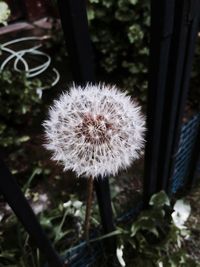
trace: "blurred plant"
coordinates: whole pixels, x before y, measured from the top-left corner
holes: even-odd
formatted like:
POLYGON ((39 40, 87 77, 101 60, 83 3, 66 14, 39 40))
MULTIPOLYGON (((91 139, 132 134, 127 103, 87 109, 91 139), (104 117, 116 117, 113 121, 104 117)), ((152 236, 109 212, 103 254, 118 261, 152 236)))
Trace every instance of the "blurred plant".
MULTIPOLYGON (((82 235, 83 231, 83 225, 85 213, 85 206, 83 202, 79 201, 75 195, 70 195, 67 201, 63 203, 58 199, 53 199, 49 197, 49 192, 42 191, 37 189, 32 189, 32 184, 37 177, 37 175, 41 175, 42 172, 48 172, 48 169, 35 168, 22 189, 26 197, 37 215, 40 222, 54 245, 61 254, 65 252, 66 248, 70 247, 77 243, 82 235)), ((13 213, 9 206, 4 204, 1 208, 0 219, 0 267, 40 267, 44 265, 45 261, 39 251, 35 246, 35 244, 31 238, 26 232, 21 224, 13 213)))
MULTIPOLYGON (((57 202, 57 206, 53 207, 50 209, 42 210, 38 213, 38 217, 44 229, 48 234, 54 245, 58 249, 61 254, 64 253, 67 247, 73 246, 73 244, 77 243, 83 232, 83 224, 85 213, 85 207, 82 202, 77 200, 74 195, 71 195, 69 200, 65 203, 57 202)), ((41 256, 38 249, 35 247, 34 243, 13 214, 5 216, 1 223, 0 230, 0 267, 40 267, 44 264, 44 260, 41 256)))
POLYGON ((28 113, 33 117, 38 114, 40 110, 39 111, 38 105, 42 102, 37 92, 37 88, 41 86, 41 81, 38 79, 27 79, 25 73, 21 73, 17 74, 11 70, 5 70, 0 73, 0 88, 1 86, 0 96, 2 103, 0 106, 0 116, 6 120, 13 120, 13 122, 17 124, 21 124, 24 120, 24 116, 28 113))
MULTIPOLYGON (((150 32, 150 1, 146 0, 142 1, 134 0, 87 0, 87 8, 90 34, 95 52, 96 57, 95 62, 97 69, 98 78, 117 84, 129 90, 130 94, 137 96, 140 101, 145 102, 147 95, 147 79, 148 63, 150 32)), ((199 88, 199 72, 200 50, 200 37, 198 39, 193 67, 191 83, 189 94, 189 98, 194 108, 199 108, 200 99, 199 88)), ((63 55, 67 55, 65 47, 64 39, 62 31, 58 31, 58 22, 56 19, 52 31, 52 39, 49 43, 49 47, 54 47, 59 48, 60 53, 56 53, 56 58, 62 61, 63 55)))
POLYGON ((29 140, 29 136, 23 134, 19 135, 18 129, 20 129, 20 126, 23 125, 30 126, 33 119, 41 110, 41 105, 42 101, 37 93, 37 88, 41 86, 41 81, 38 79, 27 79, 25 74, 13 72, 12 70, 6 70, 1 72, 0 73, 0 120, 1 118, 0 127, 0 132, 1 136, 0 145, 6 147, 12 145, 18 145, 29 140))
MULTIPOLYGON (((44 44, 47 50, 50 50, 51 54, 55 55, 54 56, 54 60, 56 60, 59 62, 63 63, 63 59, 66 59, 68 55, 67 49, 66 48, 65 39, 63 33, 64 32, 60 29, 61 27, 60 22, 57 18, 53 18, 55 19, 52 19, 52 26, 49 33, 51 37, 48 42, 47 40, 44 44)), ((53 3, 55 10, 57 7, 57 1, 54 2, 56 3, 53 3)), ((68 70, 69 72, 71 71, 69 70, 68 70)))
POLYGON ((134 266, 141 267, 145 266, 152 267, 190 267, 194 266, 195 267, 200 266, 197 262, 193 261, 188 254, 185 245, 185 241, 190 237, 190 232, 184 224, 189 216, 190 212, 190 205, 182 200, 178 200, 171 209, 169 199, 165 193, 162 190, 160 193, 153 195, 149 202, 150 208, 141 212, 130 228, 129 226, 118 227, 116 231, 99 238, 92 240, 92 242, 113 236, 118 236, 118 247, 116 253, 118 259, 121 266, 134 266))
POLYGON ((97 54, 96 62, 97 62, 98 71, 103 75, 104 79, 107 77, 108 81, 118 83, 122 81, 120 85, 129 90, 131 94, 135 94, 139 93, 140 100, 145 100, 146 96, 147 80, 147 71, 149 39, 150 13, 150 1, 126 0, 89 0, 88 9, 88 15, 90 31, 93 44, 97 54))
MULTIPOLYGON (((91 240, 91 246, 93 242, 100 241, 108 237, 114 236, 118 236, 118 247, 116 253, 120 266, 157 267, 196 267, 200 266, 198 262, 196 262, 188 255, 187 250, 186 242, 190 235, 189 229, 185 227, 186 218, 188 218, 190 210, 189 204, 182 200, 178 200, 172 208, 168 197, 163 191, 151 197, 150 208, 141 212, 137 219, 131 225, 127 224, 120 225, 115 232, 91 240), (177 225, 177 217, 181 218, 177 225)), ((66 249, 73 250, 75 245, 81 246, 80 241, 83 231, 85 212, 85 206, 83 202, 79 201, 75 195, 71 195, 67 201, 63 203, 57 200, 55 205, 50 204, 49 208, 38 213, 38 217, 43 227, 48 234, 59 253, 66 255, 66 249)), ((13 215, 3 217, 0 226, 0 267, 39 267, 44 265, 44 261, 31 239, 13 215)), ((98 261, 95 266, 104 266, 98 261)), ((23 190, 30 188, 28 184, 23 190)), ((92 219, 96 220, 96 217, 92 219)))
MULTIPOLYGON (((149 47, 150 9, 150 1, 126 0, 89 0, 87 3, 87 9, 90 34, 95 53, 95 62, 97 70, 98 79, 117 84, 117 85, 127 89, 130 93, 138 97, 141 101, 145 101, 146 97, 147 83, 147 71, 149 47)), ((52 27, 51 40, 47 46, 56 49, 55 58, 61 61, 66 54, 64 39, 62 31, 58 30, 58 22, 56 19, 52 27), (60 53, 56 53, 59 49, 60 53)))

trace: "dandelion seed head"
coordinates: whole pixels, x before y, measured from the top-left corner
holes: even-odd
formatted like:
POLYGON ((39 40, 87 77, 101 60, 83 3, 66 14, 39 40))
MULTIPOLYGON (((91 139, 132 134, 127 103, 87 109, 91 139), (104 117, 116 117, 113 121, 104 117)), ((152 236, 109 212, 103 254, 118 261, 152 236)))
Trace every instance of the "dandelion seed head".
POLYGON ((49 112, 49 118, 44 123, 46 139, 46 148, 53 152, 53 159, 59 162, 64 166, 64 170, 74 170, 78 176, 84 176, 103 177, 109 175, 114 175, 121 169, 127 168, 135 159, 139 158, 144 144, 145 120, 141 113, 141 108, 125 93, 120 91, 114 86, 110 86, 102 84, 94 85, 87 84, 85 87, 77 86, 72 86, 68 92, 62 94, 59 99, 55 101, 49 112))

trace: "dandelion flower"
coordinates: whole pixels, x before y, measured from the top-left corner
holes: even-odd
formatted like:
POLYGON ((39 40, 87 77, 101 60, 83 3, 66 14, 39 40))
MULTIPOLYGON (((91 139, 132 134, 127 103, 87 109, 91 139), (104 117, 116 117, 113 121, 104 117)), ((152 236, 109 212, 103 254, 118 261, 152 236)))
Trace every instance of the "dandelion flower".
POLYGON ((64 170, 73 170, 78 176, 95 177, 101 176, 114 175, 121 169, 127 168, 133 161, 138 158, 143 147, 144 143, 145 120, 141 113, 141 108, 125 93, 120 91, 114 86, 110 86, 102 84, 94 85, 88 84, 84 87, 78 86, 72 86, 68 92, 62 94, 59 99, 55 101, 49 112, 49 119, 44 122, 47 143, 46 148, 53 152, 53 159, 59 162, 64 166, 64 170))

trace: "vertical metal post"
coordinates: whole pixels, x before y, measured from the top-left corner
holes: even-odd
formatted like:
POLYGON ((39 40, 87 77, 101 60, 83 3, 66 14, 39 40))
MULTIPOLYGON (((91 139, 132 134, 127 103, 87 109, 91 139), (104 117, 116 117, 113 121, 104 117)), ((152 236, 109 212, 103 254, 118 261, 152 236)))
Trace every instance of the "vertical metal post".
POLYGON ((193 148, 192 155, 189 166, 188 175, 186 178, 184 186, 185 186, 186 191, 190 190, 194 185, 196 181, 195 180, 195 174, 197 170, 199 164, 200 156, 200 126, 199 124, 198 132, 197 136, 196 141, 193 148))
POLYGON ((194 46, 198 30, 199 16, 199 8, 200 2, 197 0, 186 0, 160 1, 152 0, 152 15, 151 36, 150 59, 149 96, 147 120, 149 128, 147 138, 144 185, 144 196, 147 202, 151 194, 163 189, 169 194, 169 182, 173 173, 174 161, 176 155, 180 133, 182 116, 187 94, 190 75, 194 50, 194 46), (164 34, 167 28, 170 34, 164 34))
POLYGON ((144 203, 146 207, 151 195, 157 191, 158 165, 160 145, 159 147, 161 136, 161 131, 163 116, 163 110, 166 87, 167 72, 169 60, 169 54, 170 48, 173 29, 174 15, 174 8, 175 0, 151 0, 151 32, 150 55, 149 78, 148 104, 147 111, 147 142, 145 154, 145 168, 143 192, 144 196, 144 203))
POLYGON ((162 131, 160 143, 158 174, 160 178, 157 183, 158 190, 164 189, 166 191, 168 190, 169 172, 169 166, 171 157, 172 149, 172 144, 174 136, 174 131, 177 114, 177 108, 179 96, 181 81, 183 70, 185 55, 188 27, 186 21, 185 21, 188 10, 188 0, 176 0, 175 3, 174 29, 170 54, 168 74, 166 84, 165 100, 164 107, 162 125, 162 131))
POLYGON ((45 255, 49 263, 49 266, 54 267, 62 267, 63 263, 52 246, 46 235, 42 229, 28 202, 11 174, 2 160, 0 160, 0 191, 4 196, 6 200, 14 212, 29 234, 34 240, 39 248, 45 255))
POLYGON ((105 179, 100 179, 95 181, 95 185, 97 197, 100 204, 99 207, 100 213, 101 215, 102 225, 105 232, 106 233, 112 232, 114 229, 113 219, 111 222, 112 216, 112 212, 111 201, 109 184, 109 180, 107 178, 105 179))
POLYGON ((85 0, 58 0, 58 4, 61 21, 65 39, 68 53, 69 52, 70 63, 72 68, 72 73, 74 81, 78 84, 84 84, 87 82, 95 82, 94 63, 92 48, 89 34, 85 0))
MULTIPOLYGON (((184 66, 182 78, 179 98, 179 102, 177 107, 178 113, 176 120, 175 130, 175 134, 173 143, 173 147, 172 158, 170 167, 169 172, 169 177, 171 177, 173 173, 174 169, 174 160, 173 158, 176 153, 178 149, 180 135, 182 123, 182 119, 188 91, 190 78, 192 69, 192 65, 197 37, 198 36, 200 17, 200 4, 199 0, 191 0, 189 4, 189 8, 188 13, 186 18, 186 22, 189 28, 188 30, 187 45, 186 49, 184 66)), ((186 181, 186 187, 188 183, 192 185, 193 183, 194 173, 196 168, 195 167, 197 163, 200 147, 199 139, 200 137, 200 127, 199 132, 192 154, 191 163, 190 161, 189 181, 186 181)))
POLYGON ((194 46, 197 34, 198 24, 197 13, 193 11, 195 7, 198 12, 199 10, 199 3, 195 0, 176 0, 175 11, 174 31, 173 35, 168 74, 167 85, 162 126, 162 132, 160 146, 159 166, 158 173, 159 176, 157 185, 159 190, 163 189, 169 193, 169 182, 173 173, 174 163, 178 147, 178 143, 180 136, 181 124, 182 117, 187 95, 194 51, 194 46))
MULTIPOLYGON (((61 18, 62 25, 65 37, 66 43, 67 48, 71 62, 72 68, 72 72, 74 80, 77 84, 84 84, 88 82, 95 83, 94 62, 93 53, 89 34, 88 23, 86 9, 86 4, 85 0, 58 0, 58 4, 61 18)), ((114 230, 113 216, 112 211, 111 204, 109 183, 108 178, 104 178, 104 180, 95 180, 95 186, 103 228, 105 233, 107 233, 114 230)))

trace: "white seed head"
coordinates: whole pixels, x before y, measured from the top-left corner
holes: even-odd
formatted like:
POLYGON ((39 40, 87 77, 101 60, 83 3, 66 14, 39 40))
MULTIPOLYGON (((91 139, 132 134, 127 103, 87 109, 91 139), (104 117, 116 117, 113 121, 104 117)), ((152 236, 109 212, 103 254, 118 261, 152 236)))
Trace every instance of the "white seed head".
POLYGON ((74 170, 78 176, 91 176, 95 177, 99 176, 103 177, 107 175, 115 175, 121 169, 127 168, 131 164, 133 160, 138 158, 144 145, 144 140, 145 122, 144 118, 141 114, 141 108, 124 93, 120 91, 114 86, 110 86, 102 84, 94 85, 87 84, 85 87, 77 86, 72 86, 68 92, 62 94, 58 100, 54 101, 54 105, 50 108, 49 115, 49 119, 44 122, 47 143, 45 147, 53 152, 53 159, 59 162, 64 166, 64 170, 74 170))

